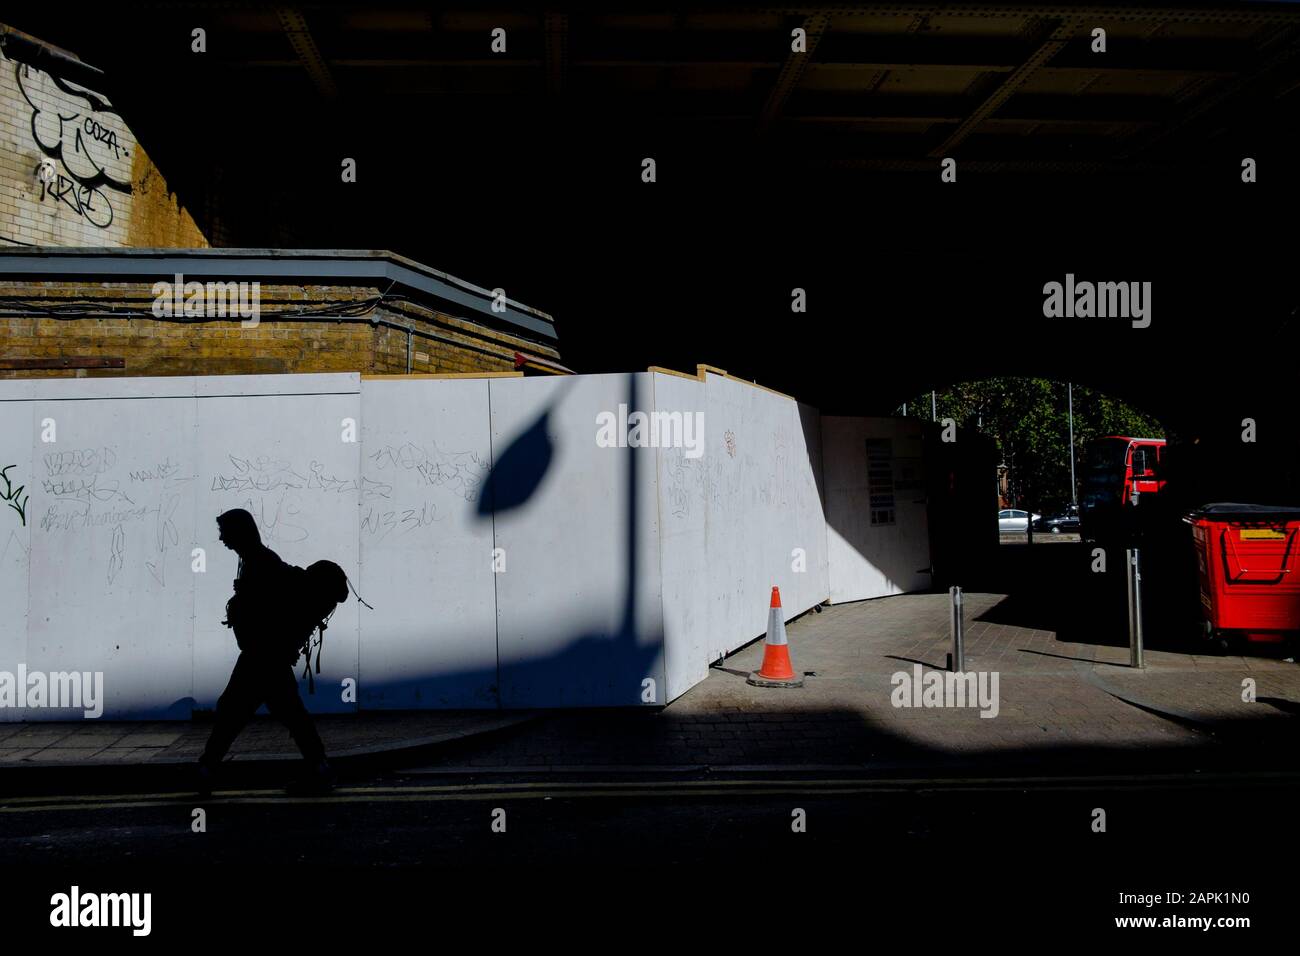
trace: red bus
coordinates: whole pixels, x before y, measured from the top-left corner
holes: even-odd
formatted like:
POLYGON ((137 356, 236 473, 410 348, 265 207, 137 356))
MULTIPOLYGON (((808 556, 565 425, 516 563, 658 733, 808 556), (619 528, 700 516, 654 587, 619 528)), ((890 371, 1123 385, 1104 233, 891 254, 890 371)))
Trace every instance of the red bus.
POLYGON ((1122 510, 1132 503, 1134 489, 1141 495, 1162 492, 1166 483, 1161 474, 1166 445, 1166 439, 1107 436, 1089 441, 1085 447, 1083 468, 1080 484, 1080 511, 1083 534, 1089 538, 1099 537, 1120 520, 1122 510))

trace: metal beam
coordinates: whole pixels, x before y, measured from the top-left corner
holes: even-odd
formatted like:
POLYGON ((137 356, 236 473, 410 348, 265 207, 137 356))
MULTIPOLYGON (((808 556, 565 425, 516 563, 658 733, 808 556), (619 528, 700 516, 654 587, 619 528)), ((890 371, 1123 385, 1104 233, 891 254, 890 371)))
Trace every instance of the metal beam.
POLYGON ((829 17, 819 13, 805 18, 801 25, 806 34, 807 46, 805 52, 789 52, 774 85, 760 114, 759 129, 764 129, 779 115, 785 103, 803 76, 814 54, 817 45, 829 26, 829 17))
MULTIPOLYGON (((945 62, 889 61, 877 60, 875 61, 847 61, 821 62, 810 65, 809 72, 853 71, 868 72, 880 71, 885 72, 963 72, 968 73, 1011 72, 1016 69, 1016 65, 1007 63, 945 62)), ((867 84, 867 89, 871 88, 872 84, 867 84)))
POLYGON ((1130 150, 1122 154, 1122 158, 1128 158, 1161 142, 1179 130, 1207 114, 1230 98, 1238 94, 1294 61, 1300 52, 1300 25, 1280 32, 1271 42, 1280 48, 1260 64, 1256 69, 1220 85, 1201 98, 1194 101, 1182 113, 1139 139, 1130 150))
MULTIPOLYGON (((685 30, 628 36, 621 32, 588 34, 582 49, 568 50, 568 16, 555 12, 543 14, 538 42, 526 45, 525 56, 496 57, 456 36, 418 45, 402 34, 348 40, 346 51, 330 58, 332 68, 414 67, 429 68, 548 68, 552 86, 561 79, 554 73, 572 66, 606 69, 685 68, 716 68, 720 70, 781 70, 791 57, 773 44, 773 31, 724 32, 685 30)), ((831 33, 824 34, 812 59, 805 57, 806 73, 906 71, 1014 72, 1030 53, 1023 35, 949 36, 926 30, 929 18, 915 17, 903 32, 831 33)), ((1259 57, 1256 45, 1240 40, 1179 37, 1131 42, 1116 40, 1117 48, 1103 57, 1091 53, 1089 37, 1081 34, 1042 68, 1044 72, 1130 73, 1184 75, 1236 73, 1259 57)), ((234 65, 244 68, 301 66, 299 59, 277 55, 263 44, 234 65)))
POLYGON ((1077 30, 1080 21, 1072 18, 1050 21, 1036 31, 1040 38, 1035 49, 1024 63, 1000 83, 996 88, 945 141, 929 153, 930 157, 941 157, 946 155, 968 137, 984 120, 995 112, 1043 65, 1065 46, 1077 30))
MULTIPOLYGON (((865 86, 866 91, 874 94, 885 81, 892 70, 887 66, 882 65, 871 71, 871 75, 865 86)), ((930 18, 925 15, 914 15, 906 30, 906 35, 911 36, 928 28, 930 18)))
MULTIPOLYGON (((930 96, 899 94, 864 96, 853 94, 807 94, 800 99, 800 112, 785 115, 781 121, 798 121, 811 116, 813 122, 888 120, 942 122, 958 124, 964 122, 986 102, 965 96, 930 96)), ((1137 94, 1093 94, 1085 96, 1062 94, 1022 94, 989 119, 1010 120, 1036 120, 1048 122, 1159 122, 1171 119, 1174 104, 1168 99, 1137 94)))
MULTIPOLYGON (((1157 163, 1126 163, 1097 160, 1020 159, 1016 160, 967 160, 960 165, 963 172, 986 173, 1050 173, 1083 174, 1107 173, 1113 174, 1174 171, 1172 165, 1157 163)), ((892 172, 906 172, 939 176, 939 165, 933 160, 903 159, 873 159, 843 158, 839 159, 809 160, 810 164, 817 167, 892 172)))
POLYGON ((284 32, 298 58, 316 87, 327 99, 337 95, 337 88, 331 73, 312 37, 303 14, 299 9, 288 7, 276 7, 275 11, 284 32))
POLYGON ((940 113, 918 114, 912 115, 893 115, 889 114, 871 115, 804 115, 783 117, 778 122, 782 125, 788 124, 831 127, 838 126, 850 127, 856 125, 914 125, 944 123, 956 123, 962 120, 962 115, 949 115, 940 113))
POLYGON ((102 70, 82 61, 75 55, 4 24, 0 24, 0 51, 9 59, 25 63, 102 94, 106 94, 107 78, 102 70))
POLYGON ((760 14, 791 16, 807 16, 824 13, 837 17, 858 16, 876 18, 918 15, 989 19, 998 18, 1021 19, 1029 17, 1065 18, 1085 17, 1125 22, 1157 21, 1204 24, 1227 23, 1240 24, 1300 23, 1300 7, 1278 3, 1250 3, 1195 6, 1185 3, 1126 5, 1119 4, 1005 3, 986 3, 897 2, 856 4, 819 3, 814 6, 767 6, 751 11, 760 14))
MULTIPOLYGON (((1158 118, 1104 117, 998 116, 987 119, 986 123, 1017 127, 1032 126, 1066 126, 1095 127, 1106 131, 1119 126, 1147 127, 1161 122, 1158 118)), ((780 120, 780 124, 805 124, 813 126, 896 125, 914 125, 950 122, 961 122, 961 116, 928 115, 906 116, 840 116, 802 115, 795 117, 786 117, 780 120)))
POLYGON ((548 11, 544 15, 543 25, 545 44, 545 61, 547 92, 551 95, 559 95, 565 90, 568 62, 568 18, 567 14, 548 11))
MULTIPOLYGON (((905 33, 846 33, 839 30, 822 43, 817 61, 808 68, 815 73, 845 70, 1000 72, 1013 72, 1026 60, 1035 37, 999 35, 964 37, 937 35, 924 29, 924 18, 916 18, 905 33)), ((1091 39, 1082 32, 1042 70, 1046 73, 1086 72, 1091 73, 1153 73, 1179 76, 1203 73, 1232 73, 1257 57, 1252 44, 1233 40, 1208 41, 1200 38, 1172 38, 1135 44, 1116 39, 1116 49, 1101 57, 1091 52, 1091 39)))
MULTIPOLYGON (((1174 76, 1204 76, 1212 78, 1223 78, 1235 75, 1233 70, 1219 66, 1196 65, 1176 66, 1145 65, 1135 62, 1120 64, 1112 62, 1098 62, 1097 64, 1073 65, 1049 64, 1041 67, 1040 71, 1047 75, 1084 74, 1128 74, 1174 76)), ((1012 73, 1018 68, 1017 64, 1008 63, 940 62, 822 62, 810 65, 809 72, 837 71, 948 72, 981 73, 1012 73)), ((632 63, 611 63, 606 66, 637 66, 632 63)))
MULTIPOLYGON (((535 69, 547 65, 545 60, 537 58, 496 57, 490 58, 448 58, 442 59, 426 58, 339 58, 330 60, 333 65, 340 68, 470 68, 477 69, 498 68, 514 69, 521 68, 535 69)), ((301 67, 301 61, 297 59, 264 59, 260 58, 241 61, 229 65, 233 69, 285 69, 301 67)))

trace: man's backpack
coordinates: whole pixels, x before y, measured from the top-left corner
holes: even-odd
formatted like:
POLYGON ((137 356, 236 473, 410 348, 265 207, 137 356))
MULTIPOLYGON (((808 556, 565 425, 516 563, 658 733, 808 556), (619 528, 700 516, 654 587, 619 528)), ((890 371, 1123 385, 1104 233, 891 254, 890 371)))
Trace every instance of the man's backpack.
POLYGON ((311 663, 311 652, 314 641, 316 650, 315 673, 320 673, 321 654, 324 634, 330 618, 339 604, 346 600, 349 592, 348 578, 342 568, 334 562, 324 560, 313 563, 305 569, 291 566, 289 595, 286 608, 285 635, 295 666, 299 657, 305 655, 305 667, 302 677, 309 679, 309 693, 314 693, 314 680, 311 663))

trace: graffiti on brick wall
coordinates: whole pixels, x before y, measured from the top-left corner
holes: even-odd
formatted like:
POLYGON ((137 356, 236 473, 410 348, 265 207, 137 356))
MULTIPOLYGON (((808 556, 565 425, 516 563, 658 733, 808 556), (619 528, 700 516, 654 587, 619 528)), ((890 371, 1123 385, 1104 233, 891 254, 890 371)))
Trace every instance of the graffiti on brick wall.
POLYGON ((60 174, 55 174, 49 182, 42 182, 40 199, 43 201, 51 199, 62 203, 95 226, 104 229, 111 225, 113 220, 113 208, 107 197, 101 190, 80 184, 60 174))
POLYGON ((127 144, 129 137, 119 115, 106 101, 90 92, 70 85, 60 78, 25 64, 15 64, 15 74, 19 89, 32 110, 30 122, 31 136, 40 151, 49 161, 53 171, 41 177, 41 202, 52 201, 65 207, 98 228, 107 229, 115 216, 111 193, 131 194, 131 149, 127 144))

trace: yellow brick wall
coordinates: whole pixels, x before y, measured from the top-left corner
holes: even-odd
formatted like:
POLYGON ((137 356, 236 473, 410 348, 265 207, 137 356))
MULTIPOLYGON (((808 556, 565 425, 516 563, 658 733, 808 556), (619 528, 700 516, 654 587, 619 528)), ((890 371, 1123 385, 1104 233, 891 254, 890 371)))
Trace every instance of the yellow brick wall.
POLYGON ((0 245, 205 248, 208 242, 187 210, 180 206, 156 168, 123 120, 99 93, 81 94, 76 86, 60 87, 46 70, 0 55, 0 245), (41 164, 48 164, 48 177, 40 176, 41 164))
POLYGON ((143 147, 138 145, 132 164, 132 206, 129 224, 127 246, 141 248, 183 248, 208 247, 208 242, 188 211, 180 206, 175 195, 170 192, 158 169, 148 157, 143 147))
POLYGON ((370 322, 374 316, 433 333, 451 342, 414 336, 411 372, 423 373, 513 370, 515 349, 558 360, 557 351, 407 302, 382 306, 362 318, 275 319, 276 311, 318 308, 324 303, 361 302, 375 298, 376 289, 345 286, 261 286, 261 319, 256 326, 244 327, 238 319, 170 321, 154 318, 151 283, 61 283, 0 281, 0 377, 243 374, 341 371, 406 373, 407 337, 404 332, 370 322), (4 369, 5 359, 124 358, 124 369, 4 369), (132 312, 131 316, 55 318, 52 310, 74 308, 81 310, 132 312), (21 314, 17 300, 32 305, 35 314, 21 314))

